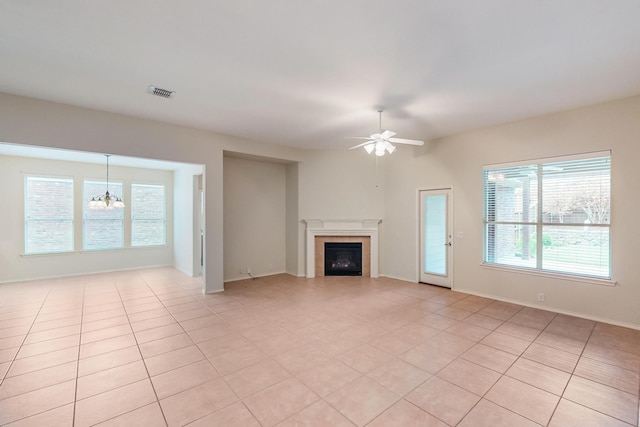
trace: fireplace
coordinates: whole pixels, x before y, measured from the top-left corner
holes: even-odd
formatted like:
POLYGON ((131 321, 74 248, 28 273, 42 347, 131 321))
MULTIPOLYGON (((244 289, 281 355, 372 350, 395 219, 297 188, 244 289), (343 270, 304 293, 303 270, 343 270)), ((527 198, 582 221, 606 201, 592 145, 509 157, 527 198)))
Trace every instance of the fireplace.
POLYGON ((307 219, 303 220, 306 224, 306 277, 309 278, 325 276, 325 243, 361 243, 361 277, 378 277, 378 226, 382 220, 376 219, 352 220, 327 220, 307 219))
POLYGON ((362 243, 340 242, 324 242, 324 276, 362 276, 362 243))

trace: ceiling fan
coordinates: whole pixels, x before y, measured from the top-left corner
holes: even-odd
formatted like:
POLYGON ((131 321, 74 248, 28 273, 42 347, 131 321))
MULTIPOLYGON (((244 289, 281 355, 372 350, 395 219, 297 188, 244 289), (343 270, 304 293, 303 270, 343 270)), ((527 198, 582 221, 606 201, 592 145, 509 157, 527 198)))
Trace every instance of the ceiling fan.
POLYGON ((396 133, 392 131, 382 129, 381 120, 383 109, 381 106, 378 110, 379 114, 379 133, 372 134, 368 137, 351 137, 349 138, 362 139, 366 139, 367 141, 349 148, 354 149, 362 147, 370 154, 375 151, 376 156, 383 156, 387 152, 390 154, 394 152, 397 148, 391 143, 400 144, 404 144, 420 146, 424 145, 424 141, 398 138, 393 138, 396 133))

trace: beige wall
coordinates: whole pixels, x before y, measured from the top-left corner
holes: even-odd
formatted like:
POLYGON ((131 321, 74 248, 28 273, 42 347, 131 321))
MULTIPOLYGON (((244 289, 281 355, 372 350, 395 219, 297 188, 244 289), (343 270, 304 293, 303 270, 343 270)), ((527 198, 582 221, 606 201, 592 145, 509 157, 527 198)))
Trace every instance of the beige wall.
POLYGON ((169 171, 112 166, 108 170, 113 181, 122 182, 125 202, 132 182, 165 184, 165 193, 168 203, 166 230, 166 245, 146 248, 130 248, 130 229, 128 211, 125 211, 124 236, 125 249, 98 251, 82 251, 83 183, 85 179, 94 179, 103 180, 105 169, 94 164, 0 155, 0 171, 2 171, 2 184, 0 188, 0 200, 4 201, 0 210, 0 283, 83 274, 95 272, 158 266, 173 265, 173 211, 171 202, 173 194, 173 173, 169 171), (24 255, 24 181, 26 175, 37 175, 70 177, 74 179, 74 252, 54 255, 24 255))
POLYGON ((254 142, 215 133, 137 118, 0 93, 0 142, 52 147, 101 153, 166 160, 204 165, 205 217, 205 262, 204 275, 206 292, 223 291, 223 151, 251 154, 269 158, 297 161, 303 156, 299 150, 271 144, 254 142))
POLYGON ((637 271, 636 248, 640 233, 635 221, 640 210, 640 199, 635 196, 640 177, 637 161, 640 156, 640 96, 613 102, 508 124, 439 140, 415 151, 401 149, 387 167, 385 208, 386 236, 384 274, 416 281, 418 271, 417 234, 417 189, 452 185, 454 192, 454 235, 460 231, 465 235, 462 239, 454 238, 454 289, 619 323, 640 328, 640 282, 637 271), (613 275, 618 284, 613 287, 498 270, 482 267, 482 165, 565 155, 612 149, 612 259, 613 275), (544 292, 546 302, 537 303, 537 292, 544 292))
POLYGON ((364 150, 329 150, 325 151, 308 151, 304 161, 299 166, 299 194, 300 202, 299 213, 301 219, 347 219, 382 218, 384 210, 384 167, 389 158, 378 158, 367 155, 364 150))
POLYGON ((202 167, 194 165, 185 165, 174 171, 174 223, 174 231, 173 235, 174 243, 174 267, 193 277, 202 275, 201 258, 200 218, 201 204, 199 178, 202 174, 202 167))
MULTIPOLYGON (((225 248, 236 245, 235 237, 223 232, 223 151, 228 151, 297 162, 296 171, 283 169, 284 184, 280 184, 286 202, 273 204, 286 219, 282 234, 285 241, 284 269, 293 274, 304 275, 304 226, 299 220, 307 218, 336 219, 381 218, 380 257, 380 274, 416 282, 418 273, 417 216, 418 189, 454 186, 454 231, 464 233, 464 239, 454 239, 454 289, 609 321, 640 328, 640 286, 637 280, 635 243, 640 236, 634 221, 640 206, 634 190, 640 179, 640 169, 635 164, 640 152, 640 96, 490 128, 432 142, 421 148, 401 147, 393 155, 378 159, 359 150, 329 151, 301 151, 279 146, 248 141, 193 129, 30 99, 0 94, 0 141, 205 164, 206 224, 205 284, 209 292, 223 289, 225 248), (612 149, 612 265, 617 285, 612 287, 482 268, 482 165, 601 150, 612 149), (536 299, 538 292, 545 292, 546 302, 540 306, 536 299), (298 197, 297 208, 291 205, 292 194, 298 197), (297 174, 297 190, 291 182, 297 174)), ((240 265, 229 267, 231 277, 240 265)))
POLYGON ((253 277, 285 272, 286 266, 285 222, 286 216, 286 164, 225 157, 224 162, 224 281, 249 278, 246 269, 250 268, 253 277))
MULTIPOLYGON (((386 226, 384 201, 385 187, 385 165, 393 158, 389 156, 378 158, 373 155, 369 155, 363 150, 346 150, 308 151, 303 162, 298 164, 299 206, 298 236, 299 262, 298 275, 305 275, 305 224, 300 220, 307 219, 324 219, 343 220, 366 219, 384 219, 380 225, 379 247, 384 246, 385 238, 382 232, 386 226)), ((383 263, 385 252, 379 251, 379 263, 383 263)))
POLYGON ((298 177, 299 163, 291 163, 286 166, 286 267, 286 272, 293 275, 299 276, 303 276, 305 272, 304 259, 304 249, 300 250, 298 237, 300 223, 299 212, 299 192, 298 177))

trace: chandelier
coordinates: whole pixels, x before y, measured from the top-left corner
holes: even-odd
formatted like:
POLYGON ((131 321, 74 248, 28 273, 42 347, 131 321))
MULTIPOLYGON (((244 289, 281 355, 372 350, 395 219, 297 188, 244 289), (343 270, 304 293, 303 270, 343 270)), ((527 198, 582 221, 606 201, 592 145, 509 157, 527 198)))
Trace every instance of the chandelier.
POLYGON ((88 202, 88 207, 92 209, 103 209, 122 208, 126 207, 122 200, 118 197, 110 195, 109 190, 109 154, 105 154, 107 167, 106 192, 104 195, 99 195, 94 197, 88 202))

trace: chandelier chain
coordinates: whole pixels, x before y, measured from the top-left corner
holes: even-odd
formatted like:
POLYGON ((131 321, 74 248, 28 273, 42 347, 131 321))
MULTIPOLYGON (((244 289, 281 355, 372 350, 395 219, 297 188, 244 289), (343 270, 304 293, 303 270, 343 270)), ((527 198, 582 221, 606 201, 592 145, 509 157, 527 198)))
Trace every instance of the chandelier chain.
POLYGON ((92 197, 87 206, 92 209, 101 209, 122 208, 126 207, 120 197, 114 196, 112 197, 109 191, 109 154, 105 154, 107 171, 106 172, 106 194, 92 197))

